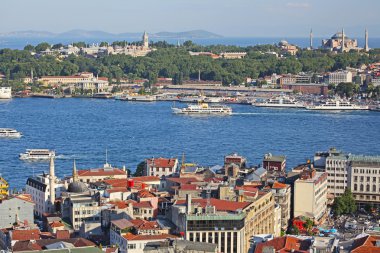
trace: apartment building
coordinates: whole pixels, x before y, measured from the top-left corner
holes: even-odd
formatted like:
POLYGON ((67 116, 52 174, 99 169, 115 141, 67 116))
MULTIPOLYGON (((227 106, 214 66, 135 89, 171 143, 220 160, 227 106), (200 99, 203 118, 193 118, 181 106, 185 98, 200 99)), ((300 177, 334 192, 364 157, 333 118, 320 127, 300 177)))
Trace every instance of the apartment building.
POLYGON ((276 204, 278 204, 281 208, 281 229, 285 231, 287 230, 290 218, 291 202, 291 189, 290 185, 281 183, 275 181, 272 186, 271 189, 276 204))
POLYGON ((333 72, 329 74, 329 83, 331 84, 348 83, 352 82, 353 78, 352 72, 348 71, 336 71, 338 72, 333 72))
POLYGON ((316 222, 320 222, 326 213, 327 207, 327 173, 323 172, 318 172, 313 168, 302 171, 300 174, 300 178, 295 181, 294 186, 294 217, 303 216, 308 217, 312 219, 316 222))
POLYGON ((160 178, 164 176, 169 176, 177 172, 178 166, 178 159, 174 158, 152 158, 146 160, 145 176, 156 176, 160 178))

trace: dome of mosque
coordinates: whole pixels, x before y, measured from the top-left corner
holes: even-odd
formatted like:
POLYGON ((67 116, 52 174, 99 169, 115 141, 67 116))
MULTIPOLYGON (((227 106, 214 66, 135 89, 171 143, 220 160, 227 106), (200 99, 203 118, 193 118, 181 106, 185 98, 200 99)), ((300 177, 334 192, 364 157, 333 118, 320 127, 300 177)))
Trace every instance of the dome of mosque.
POLYGON ((75 182, 70 183, 68 187, 68 192, 75 193, 81 193, 85 192, 89 190, 85 183, 77 181, 73 181, 75 182))
MULTIPOLYGON (((332 36, 331 39, 342 39, 342 32, 338 32, 332 36)), ((347 39, 349 39, 346 34, 344 34, 344 38, 347 39)))

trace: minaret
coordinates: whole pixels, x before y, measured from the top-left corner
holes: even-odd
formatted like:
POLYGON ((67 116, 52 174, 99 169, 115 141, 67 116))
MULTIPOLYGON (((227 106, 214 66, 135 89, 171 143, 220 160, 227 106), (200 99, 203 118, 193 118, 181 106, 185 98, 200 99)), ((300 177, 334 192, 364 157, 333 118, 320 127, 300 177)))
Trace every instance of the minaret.
POLYGON ((50 165, 49 178, 50 196, 50 202, 52 209, 51 207, 51 212, 54 212, 55 200, 55 169, 54 158, 52 155, 50 158, 50 165))
POLYGON ((369 30, 365 29, 365 44, 364 48, 365 52, 368 52, 369 51, 368 40, 368 31, 369 30))
POLYGON ((78 176, 76 166, 76 162, 74 158, 73 165, 73 173, 72 171, 73 182, 77 182, 78 180, 78 176))
POLYGON ((310 48, 312 51, 313 47, 313 32, 311 28, 310 35, 310 48))
POLYGON ((143 39, 143 46, 144 48, 148 48, 149 46, 149 39, 148 35, 144 30, 143 39))
POLYGON ((345 49, 345 41, 344 28, 342 30, 342 39, 341 44, 342 42, 341 48, 341 52, 344 53, 345 49))

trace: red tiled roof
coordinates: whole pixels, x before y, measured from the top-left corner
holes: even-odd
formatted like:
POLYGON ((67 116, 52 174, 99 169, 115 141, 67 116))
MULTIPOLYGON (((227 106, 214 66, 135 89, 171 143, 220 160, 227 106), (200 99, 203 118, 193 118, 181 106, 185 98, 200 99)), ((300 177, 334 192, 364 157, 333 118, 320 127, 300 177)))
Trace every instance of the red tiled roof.
POLYGON ((115 220, 111 221, 112 224, 121 229, 126 229, 124 228, 132 227, 133 225, 129 220, 123 219, 119 219, 121 220, 115 220))
POLYGON ((245 185, 241 186, 237 186, 236 185, 235 190, 242 190, 246 192, 250 192, 255 193, 259 191, 259 189, 254 186, 248 185, 245 185))
POLYGON ((156 176, 139 176, 141 177, 137 177, 129 178, 135 181, 136 182, 147 182, 156 181, 160 181, 160 178, 156 176))
POLYGON ((127 172, 124 171, 120 169, 115 168, 109 169, 100 168, 98 169, 80 170, 78 170, 78 175, 79 177, 90 176, 110 176, 119 175, 123 175, 127 176, 127 172))
POLYGON ((18 199, 26 201, 34 204, 34 200, 33 202, 32 197, 30 194, 20 194, 16 196, 15 197, 15 198, 19 198, 18 199))
POLYGON ((62 222, 58 221, 54 221, 49 224, 51 226, 49 227, 55 228, 64 226, 64 224, 62 222))
POLYGON ((29 230, 16 230, 12 231, 12 240, 22 241, 31 240, 36 240, 40 239, 40 230, 38 229, 33 229, 29 230))
POLYGON ((133 220, 129 220, 129 222, 133 224, 133 226, 137 229, 143 230, 147 230, 160 229, 160 227, 157 221, 148 221, 140 219, 135 219, 133 220))
POLYGON ((70 237, 70 232, 67 230, 58 230, 56 233, 56 238, 59 239, 69 239, 70 237))
POLYGON ((376 242, 379 241, 380 241, 380 236, 373 236, 369 235, 362 238, 356 239, 353 244, 352 246, 351 253, 380 253, 380 247, 378 246, 376 246, 376 242))
POLYGON ((166 234, 150 235, 136 235, 129 233, 123 236, 123 237, 129 241, 146 240, 165 240, 169 238, 170 239, 178 239, 178 237, 170 234, 166 234))
POLYGON ((123 201, 112 201, 108 202, 108 203, 113 205, 120 209, 124 209, 128 207, 128 203, 123 201))
POLYGON ((147 163, 149 167, 153 167, 153 166, 157 168, 157 167, 162 168, 172 168, 176 165, 177 161, 177 159, 173 158, 152 158, 147 160, 147 163))
POLYGON ((197 185, 187 184, 183 184, 180 186, 180 190, 189 191, 193 190, 197 190, 197 185))
POLYGON ((256 247, 254 253, 262 253, 264 248, 269 247, 273 247, 275 251, 275 252, 279 252, 283 253, 287 252, 302 253, 307 253, 311 245, 311 241, 307 240, 302 240, 295 237, 287 236, 283 236, 285 237, 277 237, 272 240, 266 242, 258 243, 256 247))
POLYGON ((170 178, 165 178, 169 181, 174 182, 180 184, 189 184, 193 182, 199 182, 199 180, 195 178, 182 178, 168 177, 170 178))
POLYGON ((142 202, 137 202, 133 204, 133 207, 136 208, 153 208, 153 207, 150 202, 151 201, 140 201, 142 202))
POLYGON ((137 196, 141 198, 147 198, 156 197, 153 193, 145 189, 138 191, 137 196))
POLYGON ((126 179, 108 179, 104 180, 105 183, 112 186, 113 187, 122 187, 126 188, 128 185, 128 180, 126 179))
MULTIPOLYGON (((243 209, 247 207, 252 203, 248 202, 239 202, 223 200, 212 198, 210 200, 210 204, 215 207, 217 211, 227 211, 234 212, 238 210, 239 209, 243 209)), ((207 204, 207 199, 193 199, 192 202, 193 204, 198 203, 201 207, 205 208, 207 204)), ((176 203, 178 205, 182 205, 186 203, 186 200, 177 200, 176 203)))
POLYGON ((288 187, 288 186, 289 185, 285 184, 275 181, 272 186, 273 189, 284 189, 288 187))
POLYGON ((106 248, 106 251, 104 252, 109 253, 116 253, 118 250, 118 248, 106 248))

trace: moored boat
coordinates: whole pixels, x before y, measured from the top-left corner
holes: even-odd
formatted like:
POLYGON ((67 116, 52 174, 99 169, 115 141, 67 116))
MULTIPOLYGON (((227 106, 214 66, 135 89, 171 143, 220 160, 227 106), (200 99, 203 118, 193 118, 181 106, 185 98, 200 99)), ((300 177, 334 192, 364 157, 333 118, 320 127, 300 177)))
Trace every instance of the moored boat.
POLYGON ((273 98, 271 98, 263 102, 258 102, 252 103, 254 106, 259 107, 265 107, 284 108, 305 108, 305 105, 301 102, 296 100, 296 99, 286 96, 281 95, 273 98))
POLYGON ((0 87, 0 99, 8 99, 12 98, 12 91, 11 87, 0 87))
POLYGON ((307 106, 306 109, 311 110, 369 110, 369 106, 367 105, 361 105, 349 102, 349 101, 337 99, 333 99, 331 100, 327 100, 319 103, 319 104, 307 106))

